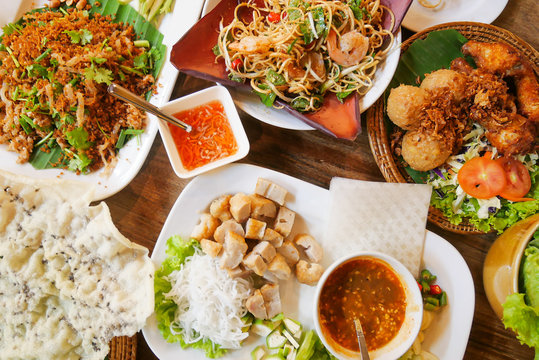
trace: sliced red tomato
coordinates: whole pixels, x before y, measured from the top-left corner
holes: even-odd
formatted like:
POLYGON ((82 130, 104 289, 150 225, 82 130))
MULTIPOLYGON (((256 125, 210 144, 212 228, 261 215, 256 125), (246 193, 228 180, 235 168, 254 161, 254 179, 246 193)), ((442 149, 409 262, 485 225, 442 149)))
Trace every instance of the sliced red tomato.
POLYGON ((507 182, 505 172, 501 164, 485 155, 484 157, 477 157, 468 161, 462 166, 457 175, 458 181, 464 191, 471 196, 480 199, 487 199, 497 195, 505 188, 507 182))
POLYGON ((276 12, 270 12, 267 17, 268 21, 272 23, 278 23, 281 19, 281 14, 276 12))
POLYGON ((506 185, 499 195, 504 198, 513 201, 527 201, 523 197, 528 193, 531 187, 531 178, 529 172, 523 163, 511 157, 502 157, 495 160, 502 166, 506 175, 506 185))

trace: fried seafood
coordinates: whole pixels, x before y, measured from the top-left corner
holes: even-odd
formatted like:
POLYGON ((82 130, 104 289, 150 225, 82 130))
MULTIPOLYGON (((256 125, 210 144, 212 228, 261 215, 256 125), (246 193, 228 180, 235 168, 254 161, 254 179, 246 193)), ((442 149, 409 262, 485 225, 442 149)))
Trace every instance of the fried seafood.
POLYGON ((462 46, 462 52, 473 57, 479 69, 494 74, 504 77, 513 77, 515 84, 517 98, 517 102, 520 112, 531 121, 535 123, 539 122, 539 85, 532 66, 516 49, 509 45, 501 42, 489 43, 474 41, 470 41, 462 46))
POLYGON ((441 138, 430 136, 424 132, 414 130, 412 131, 408 131, 404 136, 402 142, 402 156, 409 166, 418 171, 426 171, 437 167, 443 164, 452 153, 451 147, 447 146, 447 143, 441 138))
POLYGON ((458 152, 462 145, 464 136, 469 132, 472 123, 477 123, 485 128, 485 137, 494 148, 502 155, 523 155, 534 151, 537 126, 539 119, 539 86, 532 66, 514 47, 501 43, 483 43, 469 40, 462 48, 462 52, 473 57, 479 68, 474 68, 463 58, 454 59, 451 63, 451 68, 438 70, 426 75, 419 87, 402 85, 392 90, 388 98, 387 107, 388 118, 402 129, 396 129, 392 135, 392 150, 397 156, 401 155, 411 168, 421 171, 430 170, 444 163, 450 155, 458 152), (513 82, 516 92, 512 94, 513 82), (411 130, 404 134, 404 130, 411 130))
POLYGON ((465 95, 467 81, 465 76, 457 71, 446 69, 439 69, 441 70, 434 71, 426 75, 424 79, 421 83, 420 88, 431 91, 437 91, 440 89, 448 88, 456 101, 460 101, 464 99, 465 95))
POLYGON ((421 109, 427 100, 428 95, 427 91, 418 87, 407 85, 400 85, 400 86, 391 90, 387 103, 387 112, 389 117, 393 123, 402 128, 407 130, 415 128, 419 125, 419 114, 421 109))

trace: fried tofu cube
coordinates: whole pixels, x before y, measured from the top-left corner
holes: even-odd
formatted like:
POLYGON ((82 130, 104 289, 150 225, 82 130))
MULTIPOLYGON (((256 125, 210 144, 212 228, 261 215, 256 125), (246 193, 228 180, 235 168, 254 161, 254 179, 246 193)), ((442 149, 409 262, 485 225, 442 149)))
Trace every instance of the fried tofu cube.
POLYGON ((284 242, 283 242, 282 246, 277 249, 277 252, 283 256, 290 267, 292 267, 299 261, 300 255, 298 250, 294 244, 290 241, 288 240, 284 242))
POLYGON ((267 318, 271 319, 282 311, 280 296, 279 291, 279 285, 275 284, 265 284, 260 290, 262 297, 263 297, 267 315, 267 318))
POLYGON ((285 258, 281 254, 277 253, 271 262, 267 265, 267 271, 272 274, 276 277, 281 280, 285 280, 289 279, 291 274, 291 270, 287 263, 285 258))
POLYGON ((230 195, 223 195, 218 198, 212 201, 210 205, 210 213, 213 217, 217 218, 223 222, 228 220, 232 218, 230 211, 230 206, 229 201, 232 196, 230 195))
POLYGON ((318 281, 322 275, 324 271, 323 267, 321 265, 314 263, 310 263, 304 260, 299 260, 296 266, 295 272, 297 280, 301 283, 306 284, 312 286, 316 285, 318 281))
POLYGON ((249 196, 243 193, 238 193, 233 196, 229 199, 230 208, 230 212, 232 216, 237 222, 242 223, 248 219, 250 215, 251 211, 251 200, 249 196))
POLYGON ((270 228, 266 227, 264 235, 262 239, 263 241, 267 241, 271 244, 276 248, 280 248, 282 244, 284 239, 282 235, 276 231, 270 228))
POLYGON ((277 212, 277 208, 274 202, 268 199, 256 194, 250 195, 251 201, 251 217, 259 220, 270 219, 274 218, 277 212))
POLYGON ((250 239, 254 239, 261 240, 263 239, 266 227, 266 223, 252 218, 249 218, 246 223, 245 228, 245 237, 250 239))
POLYGON ((275 230, 285 237, 289 235, 292 229, 294 223, 295 217, 295 212, 283 206, 281 206, 275 220, 274 229, 275 230))
POLYGON ((243 237, 234 232, 230 231, 225 235, 225 239, 223 247, 223 253, 221 257, 221 267, 224 268, 233 269, 239 265, 247 251, 248 246, 243 237))
POLYGON ((294 243, 302 249, 309 261, 315 263, 319 263, 322 259, 323 254, 323 250, 319 243, 311 236, 307 234, 297 234, 294 238, 294 243))
POLYGON ((249 269, 255 272, 258 276, 263 276, 267 269, 267 265, 260 254, 253 252, 252 252, 245 256, 243 260, 243 264, 249 269))
POLYGON ((219 243, 208 239, 201 239, 200 242, 202 250, 208 255, 212 257, 217 257, 222 249, 223 248, 222 244, 219 243))
POLYGON ((191 234, 191 237, 196 239, 200 241, 202 239, 209 239, 212 237, 215 230, 219 225, 219 220, 215 218, 210 214, 206 213, 202 213, 200 217, 199 223, 195 226, 191 234))
POLYGON ((248 278, 248 276, 253 272, 249 269, 248 269, 241 264, 240 265, 236 267, 233 269, 226 269, 228 274, 230 278, 239 278, 237 277, 244 278, 248 278))
POLYGON ((243 237, 246 236, 242 225, 233 219, 230 219, 225 221, 215 229, 213 236, 214 240, 220 243, 224 243, 226 233, 231 231, 243 237))
POLYGON ((260 255, 266 263, 268 263, 273 260, 273 259, 276 255, 276 250, 269 242, 263 241, 259 243, 252 249, 252 252, 260 255))
POLYGON ((262 178, 258 178, 257 183, 255 187, 255 193, 273 201, 280 205, 284 205, 286 196, 288 192, 282 187, 266 179, 262 178))
POLYGON ((268 317, 263 296, 262 295, 261 290, 257 289, 246 301, 246 307, 249 312, 253 314, 255 318, 262 319, 267 319, 268 317))

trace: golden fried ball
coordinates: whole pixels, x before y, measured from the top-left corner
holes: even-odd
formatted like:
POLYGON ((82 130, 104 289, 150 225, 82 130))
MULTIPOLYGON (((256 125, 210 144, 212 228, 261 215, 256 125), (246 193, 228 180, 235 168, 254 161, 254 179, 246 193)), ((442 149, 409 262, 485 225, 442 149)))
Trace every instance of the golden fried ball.
POLYGON ((392 89, 388 98, 387 105, 387 113, 391 121, 398 126, 406 130, 416 128, 419 124, 418 116, 421 108, 426 101, 427 100, 428 92, 418 87, 407 85, 401 85, 396 88, 392 89))
POLYGON ((466 89, 466 76, 456 71, 452 70, 445 69, 441 69, 430 73, 426 75, 420 86, 420 88, 430 91, 434 91, 438 89, 447 88, 451 90, 456 101, 460 101, 464 98, 466 89))
POLYGON ((412 168, 419 171, 427 171, 442 165, 452 153, 451 147, 444 143, 444 141, 431 137, 426 134, 415 131, 409 131, 403 136, 402 147, 402 155, 404 159, 410 166, 412 168))

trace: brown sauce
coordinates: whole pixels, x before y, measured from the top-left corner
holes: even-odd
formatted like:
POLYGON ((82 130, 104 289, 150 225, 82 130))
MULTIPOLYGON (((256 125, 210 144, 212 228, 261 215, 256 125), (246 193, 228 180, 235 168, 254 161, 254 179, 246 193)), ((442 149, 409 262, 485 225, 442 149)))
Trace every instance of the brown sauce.
POLYGON ((368 350, 372 351, 382 347, 393 339, 401 327, 404 320, 406 305, 405 291, 397 274, 384 261, 373 258, 366 257, 351 260, 339 266, 328 278, 321 291, 318 313, 322 330, 325 335, 336 343, 351 351, 359 351, 356 333, 353 320, 356 316, 360 320, 365 336, 368 350))

